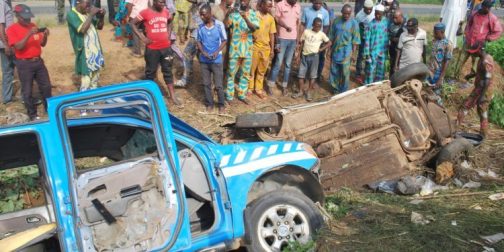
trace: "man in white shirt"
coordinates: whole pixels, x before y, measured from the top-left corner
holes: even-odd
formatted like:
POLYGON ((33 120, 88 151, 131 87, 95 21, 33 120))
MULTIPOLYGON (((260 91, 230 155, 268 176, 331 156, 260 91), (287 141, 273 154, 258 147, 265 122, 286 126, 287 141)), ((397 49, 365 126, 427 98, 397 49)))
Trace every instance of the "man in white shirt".
POLYGON ((408 32, 407 33, 403 32, 400 37, 397 47, 398 52, 395 61, 395 67, 396 71, 405 67, 411 64, 421 62, 426 63, 426 56, 427 36, 426 32, 422 29, 418 28, 418 21, 416 18, 412 18, 407 21, 406 27, 408 32))

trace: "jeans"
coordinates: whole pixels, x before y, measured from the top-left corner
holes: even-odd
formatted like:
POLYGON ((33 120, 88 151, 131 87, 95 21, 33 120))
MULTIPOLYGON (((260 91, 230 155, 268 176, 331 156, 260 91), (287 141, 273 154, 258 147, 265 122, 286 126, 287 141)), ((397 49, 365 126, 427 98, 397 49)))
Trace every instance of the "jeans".
POLYGON ((154 80, 156 76, 158 66, 161 65, 161 69, 165 83, 168 85, 173 84, 172 67, 171 60, 164 59, 169 56, 172 56, 173 52, 170 47, 166 48, 157 50, 147 48, 146 46, 144 58, 146 62, 145 73, 145 78, 149 80, 154 80))
POLYGON ((301 63, 297 77, 301 79, 316 79, 317 77, 317 72, 319 64, 319 54, 314 53, 316 54, 302 55, 301 56, 301 63))
POLYGON ((1 48, 3 49, 0 49, 0 58, 2 70, 2 98, 3 103, 7 103, 11 101, 12 99, 13 92, 14 70, 14 57, 12 56, 7 56, 5 53, 5 49, 1 48))
POLYGON ((223 67, 222 63, 216 64, 211 64, 201 63, 200 65, 201 71, 201 75, 204 87, 205 99, 205 105, 208 107, 213 107, 214 105, 213 93, 212 84, 212 73, 213 77, 216 91, 217 89, 218 103, 218 107, 224 107, 224 101, 223 78, 223 67))
POLYGON ((286 88, 288 83, 291 65, 293 57, 296 47, 296 40, 292 39, 284 39, 279 38, 278 41, 280 45, 280 51, 277 56, 276 60, 271 72, 268 85, 270 86, 274 86, 274 84, 277 79, 280 68, 285 56, 285 69, 283 75, 282 87, 286 88))
POLYGON ((47 103, 46 99, 51 97, 51 85, 49 77, 48 71, 42 59, 36 60, 16 60, 16 65, 19 77, 21 83, 22 93, 25 106, 27 110, 28 115, 30 119, 34 119, 37 115, 37 111, 36 106, 32 97, 32 90, 33 82, 35 79, 39 87, 40 92, 43 99, 44 108, 47 110, 47 103))

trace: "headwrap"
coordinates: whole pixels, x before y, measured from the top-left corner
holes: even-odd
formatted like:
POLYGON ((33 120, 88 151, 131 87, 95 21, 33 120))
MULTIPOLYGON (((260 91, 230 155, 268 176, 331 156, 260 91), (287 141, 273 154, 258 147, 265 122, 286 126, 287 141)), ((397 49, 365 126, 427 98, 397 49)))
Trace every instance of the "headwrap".
POLYGON ((440 30, 445 31, 446 27, 446 26, 445 24, 440 22, 441 23, 436 23, 434 26, 434 30, 440 30))
POLYGON ((383 11, 385 11, 385 7, 381 4, 379 4, 375 7, 375 11, 385 12, 383 11))

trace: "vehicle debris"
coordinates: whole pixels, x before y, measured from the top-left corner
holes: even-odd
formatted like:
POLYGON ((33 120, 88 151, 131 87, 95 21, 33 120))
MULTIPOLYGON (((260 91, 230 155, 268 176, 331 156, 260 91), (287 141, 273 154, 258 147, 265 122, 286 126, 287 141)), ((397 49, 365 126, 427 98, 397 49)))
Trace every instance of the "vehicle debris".
POLYGON ((411 216, 411 222, 415 224, 421 225, 425 225, 430 223, 433 221, 435 221, 434 217, 430 216, 425 216, 419 213, 412 211, 411 216))
POLYGON ((498 193, 490 195, 488 198, 493 201, 502 200, 504 199, 504 193, 500 192, 502 193, 498 193))
POLYGON ((490 245, 496 244, 497 243, 504 239, 504 233, 496 233, 496 234, 488 236, 480 236, 484 241, 490 245))
MULTIPOLYGON (((369 187, 376 191, 390 192, 388 183, 373 184, 378 181, 394 180, 413 173, 417 166, 426 164, 429 160, 435 160, 436 170, 442 171, 436 177, 437 184, 445 184, 454 176, 462 161, 468 159, 473 145, 463 137, 456 137, 452 121, 445 108, 427 99, 430 89, 424 88, 421 81, 414 79, 412 75, 404 84, 393 88, 388 80, 357 88, 334 96, 325 101, 286 107, 276 112, 266 112, 239 115, 236 119, 235 130, 255 130, 256 136, 265 141, 294 140, 307 143, 313 147, 321 160, 321 181, 326 192, 333 192, 341 187, 359 189, 366 185, 375 184, 369 187)), ((411 193, 408 189, 405 194, 411 193)))

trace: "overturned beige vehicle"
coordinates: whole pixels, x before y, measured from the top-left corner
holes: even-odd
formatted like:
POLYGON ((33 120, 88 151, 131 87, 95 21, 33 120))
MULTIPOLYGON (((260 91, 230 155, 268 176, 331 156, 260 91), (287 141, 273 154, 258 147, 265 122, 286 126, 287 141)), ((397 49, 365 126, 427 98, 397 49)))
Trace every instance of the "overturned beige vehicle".
MULTIPOLYGON (((388 80, 357 88, 332 97, 326 101, 289 107, 274 113, 259 113, 240 115, 236 118, 236 129, 254 128, 259 138, 265 141, 278 140, 295 140, 310 144, 321 159, 321 181, 326 192, 330 192, 341 187, 359 188, 366 184, 380 180, 396 178, 408 174, 420 164, 424 164, 436 158, 445 145, 451 144, 454 131, 453 123, 446 110, 430 99, 430 93, 423 89, 422 82, 416 79, 410 79, 395 87, 388 80)), ((443 155, 443 159, 454 158, 453 150, 462 151, 467 147, 450 146, 449 153, 443 155)))

